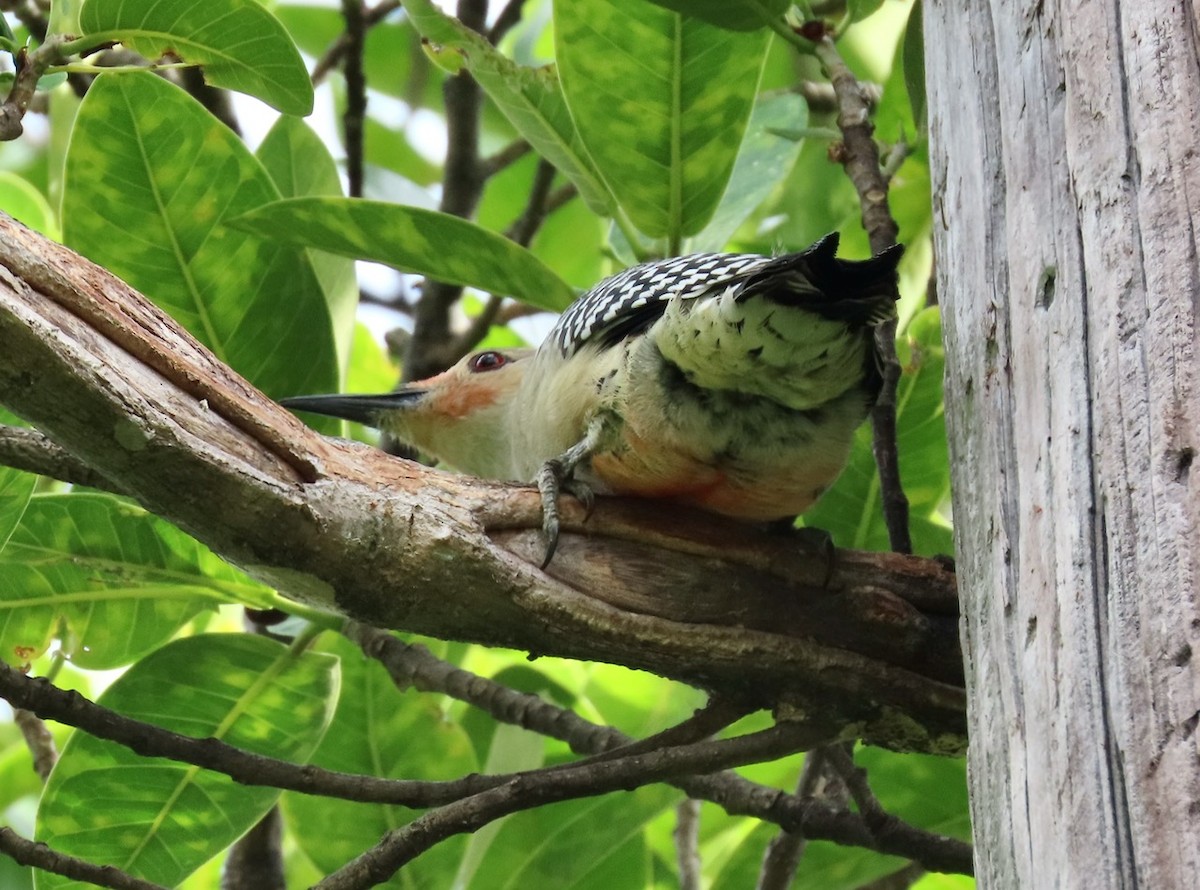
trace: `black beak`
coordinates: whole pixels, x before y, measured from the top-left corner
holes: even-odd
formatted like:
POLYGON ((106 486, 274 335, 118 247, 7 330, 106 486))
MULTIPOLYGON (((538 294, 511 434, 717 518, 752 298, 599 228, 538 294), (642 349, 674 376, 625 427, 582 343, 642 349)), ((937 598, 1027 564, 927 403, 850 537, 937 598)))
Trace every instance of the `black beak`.
POLYGON ((428 390, 407 388, 392 393, 373 395, 356 395, 338 394, 303 396, 281 399, 279 403, 290 409, 309 412, 354 421, 365 425, 377 427, 381 414, 401 409, 414 407, 426 394, 428 390))

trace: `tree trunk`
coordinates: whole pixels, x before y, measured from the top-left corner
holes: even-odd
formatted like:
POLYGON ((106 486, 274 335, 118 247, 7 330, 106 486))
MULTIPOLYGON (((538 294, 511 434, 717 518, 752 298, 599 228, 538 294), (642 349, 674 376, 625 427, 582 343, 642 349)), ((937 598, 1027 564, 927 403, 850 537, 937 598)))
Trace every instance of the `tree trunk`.
POLYGON ((1193 887, 1200 872, 1200 692, 1194 654, 1200 643, 1200 469, 1192 466, 1200 442, 1199 233, 1193 214, 1200 205, 1200 79, 1198 6, 1179 0, 926 0, 925 15, 938 286, 947 337, 947 411, 954 469, 955 516, 970 704, 970 780, 980 887, 1193 887))

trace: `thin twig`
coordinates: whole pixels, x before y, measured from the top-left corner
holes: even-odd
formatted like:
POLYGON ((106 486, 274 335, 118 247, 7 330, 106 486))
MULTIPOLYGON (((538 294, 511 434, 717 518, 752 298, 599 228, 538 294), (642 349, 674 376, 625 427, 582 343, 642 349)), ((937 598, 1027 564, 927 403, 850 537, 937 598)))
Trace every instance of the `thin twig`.
POLYGON ((23 708, 41 717, 79 728, 93 736, 120 744, 143 756, 163 757, 225 774, 240 784, 273 787, 360 802, 383 803, 419 808, 440 805, 492 788, 511 777, 472 776, 447 782, 431 782, 383 779, 303 766, 247 752, 215 739, 197 739, 118 714, 71 691, 63 690, 42 679, 31 678, 0 661, 0 696, 17 708, 23 708))
POLYGON ((866 772, 854 763, 852 755, 840 747, 831 747, 826 755, 830 764, 837 772, 845 783, 861 815, 872 830, 883 827, 890 820, 895 818, 886 812, 872 791, 867 780, 866 772))
POLYGON ((528 776, 430 812, 400 829, 390 832, 381 842, 316 885, 314 890, 345 890, 390 878, 399 868, 439 842, 453 835, 472 832, 505 815, 555 802, 598 795, 695 773, 709 773, 742 764, 776 759, 812 745, 823 737, 827 728, 797 723, 788 723, 732 739, 701 742, 603 762, 571 766, 528 776))
POLYGON ((344 146, 346 151, 348 194, 352 197, 361 197, 363 193, 364 161, 364 122, 367 104, 366 79, 364 73, 364 54, 366 30, 366 18, 362 0, 342 0, 342 15, 346 26, 344 35, 346 43, 342 58, 343 73, 346 85, 346 107, 342 117, 344 146))
MULTIPOLYGON (((329 48, 314 66, 310 74, 314 87, 320 84, 328 74, 332 70, 340 63, 349 46, 351 38, 344 32, 329 48)), ((400 0, 383 0, 378 4, 365 12, 364 19, 364 26, 369 29, 385 19, 388 15, 400 7, 400 0)))
MULTIPOLYGON (((878 149, 874 140, 869 106, 860 84, 846 65, 829 36, 815 43, 815 51, 831 80, 838 100, 837 125, 843 136, 844 149, 840 155, 843 165, 859 196, 863 226, 867 232, 873 254, 877 254, 897 243, 898 228, 888 205, 888 183, 880 164, 878 149)), ((882 384, 880 394, 872 410, 873 448, 880 478, 884 515, 892 551, 912 553, 908 502, 901 483, 896 436, 896 392, 900 371, 895 349, 896 321, 892 320, 879 325, 874 333, 881 362, 882 384)))
POLYGON ((544 221, 548 212, 547 208, 556 171, 553 165, 541 158, 536 169, 524 212, 506 231, 506 237, 527 248, 531 243, 534 236, 544 221))
POLYGON ((491 29, 486 36, 489 42, 494 45, 498 43, 508 31, 520 21, 524 0, 509 0, 497 17, 491 29))
POLYGON ((504 301, 504 297, 497 294, 491 294, 483 308, 477 315, 472 318, 468 327, 455 338, 452 345, 451 352, 457 356, 465 355, 485 338, 498 316, 504 301))
MULTIPOLYGON (((791 886, 807 845, 805 836, 802 832, 780 831, 767 846, 758 878, 757 890, 784 890, 791 886)), ((830 788, 826 754, 830 746, 822 746, 807 753, 797 785, 796 795, 802 800, 821 800, 838 797, 835 790, 830 788)))
MULTIPOLYGON (((242 750, 215 739, 197 739, 112 712, 76 693, 61 689, 43 679, 29 678, 19 670, 0 662, 0 697, 38 717, 74 726, 96 737, 118 743, 143 756, 166 757, 227 775, 241 784, 274 787, 361 802, 387 803, 417 808, 441 805, 502 785, 524 774, 483 776, 475 775, 448 781, 415 781, 383 779, 298 765, 242 750)), ((647 745, 619 736, 618 755, 626 758, 664 747, 673 737, 690 741, 708 736, 717 724, 726 725, 735 709, 723 702, 712 711, 702 710, 674 729, 655 736, 653 745, 647 745)), ((594 756, 569 766, 581 766, 608 761, 608 746, 594 756)))
POLYGON ((114 890, 167 890, 160 885, 136 878, 112 866, 99 866, 54 850, 43 843, 34 842, 22 837, 8 827, 0 827, 0 853, 5 854, 21 865, 33 867, 96 886, 110 888, 114 890))
POLYGON ((530 144, 522 139, 517 139, 495 153, 485 158, 480 161, 480 170, 484 178, 488 178, 505 169, 530 152, 531 148, 530 144))
POLYGON ((722 697, 712 697, 705 706, 696 710, 689 718, 654 735, 629 743, 594 756, 591 760, 596 761, 614 759, 652 751, 662 748, 694 743, 711 737, 757 709, 742 702, 722 697))
POLYGON ((702 887, 701 860, 699 850, 699 841, 701 802, 694 799, 687 799, 676 807, 676 825, 672 835, 675 844, 679 873, 679 890, 698 890, 702 887))
POLYGON ((221 882, 221 890, 285 890, 285 865, 282 844, 282 817, 278 806, 273 806, 263 818, 231 847, 224 865, 221 882))
POLYGON ((14 709, 14 721, 20 730, 27 746, 31 752, 34 769, 43 782, 47 780, 58 758, 58 753, 53 736, 44 722, 36 715, 26 709, 14 709))

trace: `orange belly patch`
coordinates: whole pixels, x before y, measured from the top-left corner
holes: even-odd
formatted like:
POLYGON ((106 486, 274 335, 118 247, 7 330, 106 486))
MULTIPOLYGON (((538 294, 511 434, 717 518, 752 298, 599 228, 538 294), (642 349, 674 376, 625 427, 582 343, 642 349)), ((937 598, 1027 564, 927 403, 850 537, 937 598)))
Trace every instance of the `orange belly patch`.
MULTIPOLYGON (((617 452, 606 452, 592 457, 592 472, 612 494, 668 499, 739 519, 763 521, 798 515, 814 503, 840 473, 841 464, 825 460, 795 459, 779 466, 713 465, 681 450, 631 447, 617 452)), ((627 440, 634 447, 639 443, 627 440)))

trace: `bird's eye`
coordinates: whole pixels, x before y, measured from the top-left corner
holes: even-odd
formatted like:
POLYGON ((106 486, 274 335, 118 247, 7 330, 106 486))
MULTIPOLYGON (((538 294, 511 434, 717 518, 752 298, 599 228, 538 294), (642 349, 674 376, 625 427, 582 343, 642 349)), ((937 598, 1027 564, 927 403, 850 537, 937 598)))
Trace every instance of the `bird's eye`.
POLYGON ((497 369, 507 364, 508 360, 506 356, 499 352, 493 351, 485 351, 477 354, 471 358, 468 364, 469 369, 474 372, 488 371, 497 369))

